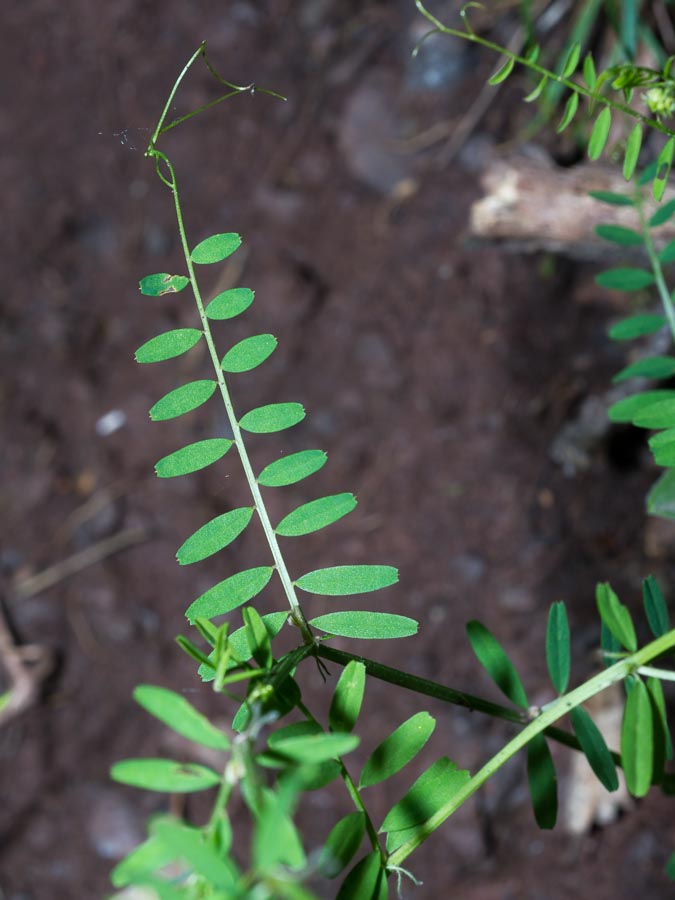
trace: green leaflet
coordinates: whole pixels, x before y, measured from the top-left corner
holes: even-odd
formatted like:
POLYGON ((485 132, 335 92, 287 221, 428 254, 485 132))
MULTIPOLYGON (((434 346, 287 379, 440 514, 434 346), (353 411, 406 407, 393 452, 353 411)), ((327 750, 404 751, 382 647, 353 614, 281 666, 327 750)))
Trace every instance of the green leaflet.
POLYGON ((610 667, 616 662, 617 654, 622 653, 622 646, 620 643, 608 628, 604 621, 601 622, 600 644, 602 653, 602 662, 605 667, 610 667))
POLYGON ((528 703, 525 691, 519 676, 514 666, 497 640, 482 623, 474 620, 467 624, 466 629, 472 648, 480 663, 503 693, 516 705, 528 709, 528 703))
POLYGON ((536 101, 541 95, 548 82, 548 76, 544 75, 540 80, 536 86, 528 95, 523 98, 525 102, 530 103, 536 101))
POLYGON ((374 750, 364 766, 359 783, 359 788, 365 788, 381 782, 391 777, 407 765, 425 745, 435 728, 436 720, 428 713, 423 711, 414 715, 396 729, 374 750))
POLYGON ((154 467, 158 477, 163 478, 175 477, 196 472, 212 464, 224 456, 235 442, 229 439, 213 438, 199 441, 186 446, 159 460, 154 467))
POLYGON ((621 738, 621 748, 622 764, 628 789, 635 797, 643 797, 648 791, 651 783, 653 768, 653 717, 652 706, 646 686, 638 678, 629 690, 624 713, 621 738))
POLYGON ((655 463, 660 466, 667 468, 675 467, 675 438, 673 438, 672 433, 675 429, 670 429, 665 432, 661 432, 661 434, 670 434, 670 439, 668 443, 661 444, 652 450, 655 463))
POLYGON ((365 690, 366 672, 364 664, 353 659, 344 669, 340 677, 333 696, 329 712, 329 727, 332 732, 351 732, 355 725, 362 705, 365 690))
POLYGON ((581 51, 581 47, 579 42, 574 43, 569 52, 562 68, 561 74, 563 78, 567 78, 575 72, 579 62, 581 51))
POLYGON ((274 570, 272 566, 248 569, 229 577, 208 590, 190 604, 185 614, 189 622, 193 624, 196 618, 201 617, 209 619, 225 614, 248 602, 260 593, 268 583, 274 570))
POLYGON ((662 329, 666 324, 666 320, 664 316, 657 314, 639 314, 620 321, 610 328, 608 333, 610 338, 617 341, 629 340, 655 333, 662 329))
POLYGON ((112 766, 110 773, 112 779, 120 783, 147 790, 170 793, 184 793, 198 791, 210 788, 220 783, 220 775, 208 767, 191 763, 185 763, 164 759, 130 759, 118 762, 112 766))
POLYGON ((632 417, 633 423, 639 427, 652 429, 661 428, 670 428, 675 426, 675 396, 670 392, 663 392, 667 394, 660 401, 642 405, 640 409, 636 411, 632 417), (667 399, 669 395, 672 399, 667 399))
POLYGON ((199 264, 210 264, 220 262, 230 256, 238 249, 241 244, 241 238, 239 234, 231 233, 224 233, 214 235, 200 242, 193 250, 191 254, 192 262, 199 264))
POLYGON ((659 448, 670 444, 675 441, 675 428, 671 428, 667 430, 658 432, 658 433, 651 436, 648 440, 649 445, 652 450, 655 450, 659 448))
POLYGON ((514 66, 514 58, 509 58, 488 80, 487 84, 494 86, 499 84, 506 80, 513 70, 514 66))
POLYGON ((592 769, 606 790, 611 792, 617 790, 619 786, 619 782, 613 758, 601 733, 586 710, 581 707, 576 707, 570 712, 574 732, 592 769))
POLYGON ((320 498, 302 505, 287 515, 277 526, 275 530, 278 535, 288 537, 305 535, 319 530, 339 520, 353 510, 357 504, 356 498, 349 492, 320 498))
POLYGON ((635 652, 637 648, 637 638, 629 610, 620 601, 608 583, 599 583, 596 588, 596 597, 598 609, 602 621, 622 646, 630 652, 635 652))
POLYGON ((631 197, 608 191, 591 191, 588 195, 599 201, 609 205, 622 206, 634 206, 635 202, 631 197))
MULTIPOLYGON (((247 636, 247 630, 245 626, 234 631, 229 637, 228 644, 239 661, 246 662, 252 658, 247 636)), ((287 610, 263 615, 262 620, 271 640, 280 632, 288 617, 287 610)), ((202 663, 199 668, 199 674, 203 682, 214 681, 216 671, 202 663)), ((208 658, 212 661, 214 655, 212 651, 208 658)))
POLYGON ((597 80, 596 68, 592 54, 589 51, 584 58, 583 67, 583 77, 589 89, 593 90, 594 87, 597 80))
POLYGON ((387 833, 386 850, 390 853, 414 836, 425 823, 440 809, 448 804, 452 799, 470 779, 469 771, 458 769, 457 765, 446 757, 441 757, 426 770, 414 783, 402 799, 395 804, 386 816, 379 830, 382 833, 387 833))
POLYGON ((613 404, 608 411, 608 418, 615 423, 631 423, 636 424, 640 423, 640 427, 668 427, 655 424, 645 424, 665 420, 666 422, 669 414, 668 409, 674 402, 675 390, 661 390, 657 389, 628 396, 613 404))
POLYGON ((668 609, 658 584, 652 575, 643 580, 643 600, 646 615, 650 629, 655 637, 657 638, 667 633, 670 629, 668 609))
POLYGON ((275 403, 254 409, 243 416, 239 423, 240 427, 249 432, 261 434, 277 432, 292 427, 304 419, 306 414, 302 405, 294 402, 288 403, 275 403))
POLYGON ((186 328, 182 329, 175 329, 156 336, 144 344, 136 351, 135 358, 138 363, 151 363, 168 360, 182 355, 195 346, 203 336, 203 332, 193 328, 186 328))
POLYGON ((168 393, 150 408, 149 414, 152 421, 163 421, 178 417, 199 407, 211 397, 216 389, 216 382, 212 380, 198 380, 186 384, 168 393))
POLYGON ((600 286, 605 288, 627 292, 637 291, 645 288, 655 283, 655 277, 652 272, 646 270, 633 267, 624 267, 607 270, 598 274, 595 278, 595 282, 600 286))
POLYGON ((278 343, 277 338, 270 334, 260 334, 245 339, 236 344, 226 353, 221 362, 221 368, 228 373, 240 373, 250 371, 264 362, 276 349, 278 343))
POLYGON ((234 887, 238 874, 233 863, 223 858, 210 846, 206 843, 205 835, 199 830, 167 817, 155 820, 151 825, 151 831, 172 853, 175 859, 185 860, 194 872, 206 879, 215 888, 234 887))
POLYGON ((207 558, 227 546, 239 536, 247 526, 254 511, 254 507, 246 507, 230 511, 215 518, 200 528, 183 543, 176 553, 179 564, 184 565, 192 564, 207 558))
POLYGON ((359 849, 365 833, 365 816, 363 812, 357 811, 347 815, 336 824, 331 831, 321 852, 318 864, 319 870, 323 877, 334 879, 344 870, 359 849))
POLYGON ((160 296, 165 294, 178 292, 184 289, 190 281, 187 277, 165 273, 159 273, 145 277, 139 281, 139 287, 141 294, 148 296, 160 296))
POLYGON ((306 574, 297 579, 296 585, 309 593, 331 596, 339 596, 357 594, 379 590, 394 584, 398 581, 398 570, 390 566, 364 565, 355 565, 351 566, 340 566, 321 569, 306 574))
POLYGON ((245 607, 242 612, 247 640, 251 655, 261 668, 267 669, 272 665, 273 659, 271 648, 271 640, 261 616, 253 607, 245 607))
POLYGON ((120 862, 115 866, 110 875, 111 883, 116 888, 122 888, 138 882, 141 877, 156 871, 162 868, 174 859, 174 855, 157 837, 152 836, 137 847, 120 862))
POLYGON ((382 867, 382 860, 378 851, 374 851, 359 861, 353 869, 348 874, 337 895, 336 900, 376 900, 387 900, 388 894, 386 874, 382 867))
POLYGON ((259 484, 266 487, 278 487, 290 485, 298 482, 321 469, 327 461, 327 454, 321 450, 305 450, 284 457, 271 463, 264 468, 257 479, 259 484))
POLYGON ((660 517, 670 519, 675 519, 675 470, 668 470, 661 476, 650 490, 647 496, 647 510, 649 514, 660 517))
POLYGON ((418 629, 418 623, 410 618, 394 614, 363 611, 344 611, 320 616, 311 620, 309 624, 327 633, 337 636, 365 639, 392 639, 408 637, 416 634, 418 629))
POLYGON ((617 225, 613 225, 601 224, 594 229, 597 236, 603 239, 622 246, 631 246, 640 245, 644 243, 643 235, 633 229, 617 225))
POLYGON ((606 144, 611 126, 612 117, 610 108, 606 106, 602 110, 597 117, 590 136, 588 147, 588 156, 592 161, 596 161, 601 156, 606 144))
POLYGON ((658 255, 660 262, 665 265, 675 262, 675 239, 666 244, 658 255))
POLYGON ((613 383, 620 383, 631 378, 641 377, 653 379, 659 379, 668 378, 675 374, 675 358, 663 356, 655 356, 642 359, 628 366, 615 375, 613 379, 613 383))
POLYGON ((568 98, 561 120, 556 129, 557 133, 562 133, 569 125, 572 121, 577 111, 579 103, 579 96, 575 91, 568 98))
POLYGON ((273 871, 280 865, 285 865, 294 870, 299 870, 305 867, 307 862, 301 840, 290 814, 294 805, 294 799, 290 790, 277 794, 267 788, 262 790, 262 800, 256 811, 257 822, 253 838, 253 862, 257 871, 273 871))
POLYGON ((527 744, 527 769, 529 789, 535 817, 538 826, 542 829, 552 829, 555 825, 557 817, 558 802, 557 793, 557 775, 551 754, 546 739, 542 734, 538 734, 527 744))
POLYGON ((226 735, 199 712, 182 696, 165 688, 147 685, 140 685, 133 692, 134 699, 148 712, 176 732, 193 741, 211 748, 225 750, 229 748, 230 742, 226 735))
POLYGON ((653 187, 653 195, 656 200, 660 202, 664 194, 671 168, 675 151, 675 138, 671 137, 666 143, 662 149, 657 161, 657 173, 654 178, 653 187))
POLYGON ((569 681, 570 669, 570 632, 565 605, 562 601, 551 605, 549 613, 546 638, 546 656, 549 673, 553 684, 559 694, 565 693, 569 681))
POLYGON ((354 735, 341 733, 323 733, 288 737, 274 742, 274 752, 297 763, 306 764, 317 764, 343 756, 353 751, 360 744, 360 738, 354 735))
POLYGON ((654 771, 662 775, 665 760, 673 760, 673 748, 667 720, 667 710, 661 681, 655 677, 649 677, 646 683, 652 704, 655 727, 654 731, 655 747, 655 756, 654 771))
POLYGON ((669 201, 661 206, 651 217, 649 220, 649 227, 657 227, 666 223, 675 215, 675 199, 669 201))
POLYGON ((220 293, 210 301, 206 307, 205 312, 208 319, 217 321, 231 319, 241 314, 253 303, 254 297, 254 291, 247 288, 233 288, 220 293))
POLYGON ((631 181, 636 168, 642 144, 643 134, 641 123, 639 123, 636 124, 629 137, 626 146, 623 167, 623 174, 626 181, 631 181))

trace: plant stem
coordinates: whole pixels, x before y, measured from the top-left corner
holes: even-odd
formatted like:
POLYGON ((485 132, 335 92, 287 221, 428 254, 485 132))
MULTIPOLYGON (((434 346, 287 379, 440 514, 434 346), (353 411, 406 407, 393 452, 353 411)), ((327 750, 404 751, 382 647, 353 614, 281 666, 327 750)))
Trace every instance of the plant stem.
POLYGON ((388 860, 389 865, 398 866, 461 805, 471 796, 502 766, 537 735, 541 733, 554 722, 594 696, 612 685, 621 681, 662 654, 675 649, 675 630, 672 630, 589 680, 555 701, 493 757, 446 803, 431 817, 417 828, 415 835, 393 853, 388 860))
POLYGON ((645 214, 642 192, 640 190, 638 198, 637 205, 643 237, 658 291, 673 339, 675 340, 675 310, 664 276, 660 260, 652 239, 650 227, 645 214))

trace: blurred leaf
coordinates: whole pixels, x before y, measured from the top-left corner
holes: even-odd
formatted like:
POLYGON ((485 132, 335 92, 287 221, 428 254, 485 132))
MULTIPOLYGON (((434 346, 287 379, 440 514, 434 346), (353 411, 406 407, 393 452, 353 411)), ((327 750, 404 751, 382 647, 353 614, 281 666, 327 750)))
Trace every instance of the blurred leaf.
POLYGON ((365 833, 365 816, 363 812, 357 811, 347 815, 334 826, 329 835, 319 857, 318 868, 323 877, 331 879, 337 877, 346 867, 359 849, 365 833))
POLYGON ((499 84, 506 80, 513 70, 514 66, 514 58, 509 58, 488 80, 488 84, 494 86, 499 84))
POLYGON ((238 249, 241 244, 241 239, 240 235, 233 233, 215 234, 201 242, 193 249, 191 256, 192 262, 199 264, 210 264, 220 262, 230 256, 238 249))
POLYGON ((643 582, 643 598, 646 615, 650 629, 656 638, 660 637, 665 634, 670 630, 668 609, 659 586, 654 577, 650 575, 643 582))
POLYGON ((284 457, 271 463, 264 468, 257 479, 259 484, 266 487, 279 487, 294 484, 313 474, 322 468, 328 459, 325 452, 321 450, 304 450, 284 457))
POLYGON ((600 158, 607 142, 611 126, 611 111, 609 107, 605 106, 596 118, 589 140, 588 147, 588 155, 591 160, 595 161, 600 158))
POLYGON ((307 861, 300 837, 291 818, 288 799, 278 795, 266 788, 262 793, 263 801, 257 812, 257 821, 253 839, 253 860, 255 868, 261 872, 272 872, 280 865, 285 865, 294 870, 305 868, 307 861))
POLYGON ((659 379, 668 378, 675 375, 675 358, 664 356, 655 356, 641 359, 620 371, 613 379, 613 383, 620 383, 629 379, 640 377, 654 379, 659 379))
POLYGON ((586 710, 581 707, 576 707, 570 712, 574 732, 592 769, 605 789, 612 792, 618 789, 619 782, 615 764, 603 736, 586 710))
POLYGON ((245 339, 236 344, 226 353, 221 362, 221 368, 227 373, 240 373, 252 370, 263 363, 273 353, 277 346, 277 338, 270 334, 260 334, 245 339))
POLYGON ((352 493, 342 493, 321 498, 302 505, 287 515, 277 526, 275 530, 278 535, 287 537, 300 536, 317 531, 337 521, 352 511, 357 505, 356 499, 352 493))
POLYGON ((359 788, 365 788, 381 782, 391 777, 407 765, 419 752, 424 746, 433 732, 436 724, 435 719, 426 712, 419 712, 407 720, 386 738, 373 752, 364 766, 359 783, 359 788))
POLYGON ((533 90, 528 95, 523 98, 525 102, 530 103, 536 101, 542 94, 548 82, 548 76, 544 75, 533 90))
POLYGON ((142 685, 135 688, 133 695, 136 702, 152 715, 161 721, 174 731, 190 740, 214 749, 225 750, 230 747, 230 740, 221 730, 212 725, 208 718, 199 712, 183 697, 173 691, 160 687, 148 685, 142 685))
POLYGON ((626 181, 631 181, 637 165, 642 144, 643 134, 641 123, 639 123, 636 124, 629 137, 626 146, 623 167, 623 175, 626 181))
POLYGON ((344 733, 323 733, 286 737, 275 741, 273 747, 275 753, 298 763, 318 764, 329 760, 338 758, 351 752, 360 744, 360 737, 344 733))
POLYGON ((207 558, 227 546, 243 532, 249 523, 254 511, 254 507, 246 507, 230 511, 215 518, 200 528, 187 539, 177 551, 176 556, 180 565, 187 565, 195 563, 207 558))
POLYGON ((227 578, 205 592, 188 607, 185 614, 188 620, 192 624, 198 616, 210 619, 224 614, 248 602, 260 593, 268 583, 274 570, 273 567, 266 566, 248 569, 227 578))
POLYGON ((169 331, 159 335, 146 342, 136 351, 135 358, 137 363, 151 363, 168 360, 182 355, 195 346, 203 336, 203 332, 193 328, 184 328, 169 331))
POLYGON ((572 121, 577 111, 579 103, 579 95, 574 91, 569 97, 566 103, 563 115, 556 129, 557 133, 562 133, 569 125, 572 121))
POLYGON ((670 220, 675 213, 675 198, 665 203, 660 207, 656 211, 649 220, 649 227, 657 227, 664 224, 670 220))
POLYGON ((233 288, 220 293, 210 301, 206 307, 205 312, 208 319, 218 321, 230 319, 239 315, 249 308, 254 299, 254 291, 247 288, 233 288))
POLYGON ((634 60, 637 46, 637 37, 639 6, 637 0, 623 0, 622 5, 623 8, 622 13, 620 37, 627 56, 631 62, 634 60))
POLYGON ((631 246, 642 245, 644 242, 643 235, 633 229, 617 225, 600 224, 595 229, 596 235, 603 239, 622 246, 631 246))
POLYGON ((167 817, 163 817, 151 823, 151 832, 174 854, 174 858, 185 860, 196 874, 201 875, 215 888, 225 888, 236 885, 238 874, 232 862, 221 857, 206 843, 204 834, 199 830, 167 817))
POLYGON ((635 201, 631 197, 613 192, 605 191, 591 191, 588 195, 599 201, 609 205, 622 206, 635 206, 635 201))
POLYGON ((627 292, 637 291, 645 288, 655 283, 655 277, 651 271, 633 267, 624 267, 607 270, 600 273, 595 277, 595 283, 604 288, 627 292))
POLYGON ((152 421, 163 421, 178 417, 199 407, 212 396, 216 389, 216 382, 208 379, 190 382, 168 393, 151 407, 149 414, 152 421))
POLYGON ((647 512, 652 515, 669 519, 675 519, 675 470, 668 470, 657 481, 650 490, 647 496, 647 512))
POLYGON ((651 782, 655 784, 661 784, 664 774, 665 760, 672 758, 672 745, 668 728, 665 700, 661 683, 657 678, 648 678, 646 684, 647 691, 652 708, 653 730, 653 769, 651 782))
POLYGON ((625 319, 617 323, 609 329, 608 333, 610 338, 617 341, 629 340, 640 337, 656 333, 666 325, 666 320, 664 316, 657 314, 639 314, 625 319))
POLYGON ((665 869, 665 873, 670 880, 675 881, 675 852, 669 858, 666 864, 665 869))
POLYGON ((658 253, 659 260, 663 265, 675 262, 675 239, 666 244, 662 250, 658 253))
POLYGON ((188 445, 160 459, 155 466, 156 475, 161 478, 170 478, 192 473, 207 467, 221 458, 228 452, 234 442, 228 439, 215 438, 202 440, 188 445))
POLYGON ((528 781, 533 809, 537 825, 542 829, 552 829, 555 825, 557 818, 558 801, 557 794, 557 777, 552 757, 546 739, 542 734, 538 734, 527 744, 527 765, 528 781))
POLYGON ((671 400, 667 396, 660 401, 655 403, 649 404, 640 411, 634 415, 633 420, 634 424, 640 427, 647 428, 664 428, 668 429, 675 426, 675 397, 670 393, 671 400))
POLYGON ((662 426, 650 423, 663 419, 664 405, 663 400, 675 408, 675 394, 674 390, 661 390, 657 389, 627 396, 611 406, 608 411, 608 418, 615 423, 631 423, 649 428, 662 426))
POLYGON ((499 642, 482 623, 474 620, 468 623, 466 628, 472 648, 480 663, 503 693, 516 705, 528 709, 528 704, 526 694, 518 673, 499 642))
POLYGON ((653 186, 653 196, 657 201, 661 201, 667 184, 672 164, 675 151, 675 138, 671 137, 666 143, 662 149, 657 161, 657 173, 654 179, 653 186))
POLYGON ((598 609, 602 620, 621 645, 632 653, 637 650, 637 639, 631 616, 627 607, 621 604, 617 596, 608 583, 599 583, 596 588, 596 597, 598 609))
POLYGON ((252 433, 264 434, 277 432, 292 427, 304 419, 306 414, 302 405, 294 402, 288 403, 275 403, 254 409, 244 415, 239 423, 241 428, 252 433))
POLYGON ((601 633, 600 640, 603 664, 606 668, 614 665, 617 660, 616 655, 623 652, 623 648, 621 644, 607 627, 605 623, 601 620, 601 633))
POLYGON ((207 789, 219 784, 221 780, 220 775, 208 767, 191 763, 183 763, 166 759, 144 758, 146 759, 129 759, 118 762, 113 765, 110 772, 111 778, 115 781, 141 789, 170 793, 185 793, 207 789))
POLYGON ((163 844, 158 837, 152 836, 138 846, 121 861, 117 864, 110 874, 111 884, 116 888, 122 888, 140 882, 143 876, 155 872, 174 860, 175 856, 172 851, 163 844))
POLYGON ((581 51, 581 46, 579 42, 575 42, 569 51, 562 69, 561 74, 563 78, 567 78, 575 72, 579 62, 581 51))
POLYGON ((324 568, 306 574, 297 579, 296 585, 302 589, 310 593, 328 596, 337 596, 357 594, 379 590, 392 585, 398 581, 398 570, 390 566, 366 565, 355 565, 324 568))
POLYGON ((653 720, 652 707, 647 689, 641 680, 637 680, 628 693, 622 726, 621 745, 622 764, 628 789, 635 797, 643 797, 648 791, 651 783, 653 767, 653 720))
POLYGON ((165 273, 159 273, 144 277, 139 283, 139 287, 141 294, 148 296, 158 296, 181 291, 189 284, 189 280, 186 276, 172 275, 165 273))
POLYGON ((567 688, 570 672, 570 632, 566 609, 563 601, 551 605, 548 620, 546 640, 546 654, 547 664, 552 683, 559 694, 564 694, 567 688))
POLYGON ((584 58, 583 67, 583 78, 590 90, 593 90, 597 79, 596 67, 592 55, 589 51, 584 58))
POLYGON ((386 900, 388 894, 387 889, 386 874, 382 867, 382 862, 379 851, 375 851, 359 861, 346 877, 337 895, 336 900, 386 900))
POLYGON ((332 732, 351 732, 358 718, 362 703, 365 689, 366 673, 364 664, 352 659, 344 669, 340 677, 333 696, 329 712, 329 727, 332 732))
POLYGON ((327 633, 338 636, 362 639, 394 639, 407 637, 417 634, 418 624, 414 619, 394 614, 364 611, 343 611, 320 616, 311 620, 309 624, 327 633))

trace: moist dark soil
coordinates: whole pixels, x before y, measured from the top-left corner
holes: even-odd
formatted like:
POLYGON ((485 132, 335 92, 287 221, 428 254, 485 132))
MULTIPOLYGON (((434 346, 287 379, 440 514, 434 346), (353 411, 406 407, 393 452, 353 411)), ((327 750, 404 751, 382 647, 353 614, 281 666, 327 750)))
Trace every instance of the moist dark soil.
MULTIPOLYGON (((495 62, 452 42, 430 44, 415 62, 409 52, 421 33, 411 3, 270 0, 266 3, 26 0, 3 9, 3 102, 0 113, 3 215, 0 419, 2 431, 0 553, 5 611, 18 643, 41 645, 53 656, 53 670, 33 705, 0 730, 0 895, 7 900, 78 900, 107 896, 109 869, 143 837, 146 815, 167 808, 167 798, 116 786, 107 775, 113 761, 140 755, 194 756, 130 699, 138 682, 171 686, 225 721, 224 701, 198 685, 193 665, 174 643, 189 602, 225 575, 268 561, 255 527, 226 551, 194 567, 177 567, 174 551, 200 523, 247 500, 235 455, 199 474, 161 482, 152 472, 156 460, 190 441, 227 432, 223 413, 216 401, 174 422, 151 424, 147 409, 169 389, 211 372, 199 349, 178 361, 140 368, 133 360, 134 349, 161 330, 196 324, 188 294, 142 298, 136 284, 146 273, 183 271, 170 195, 142 153, 173 79, 203 38, 225 78, 272 88, 288 96, 286 104, 261 94, 239 96, 166 137, 182 190, 191 243, 218 231, 241 231, 245 246, 226 265, 203 271, 208 295, 233 285, 254 287, 257 299, 247 314, 215 330, 221 351, 248 334, 272 332, 280 348, 262 369, 232 380, 237 410, 283 400, 301 400, 309 413, 304 423, 281 437, 251 438, 251 454, 258 469, 284 450, 327 449, 330 463, 311 480, 269 495, 272 519, 314 496, 352 490, 360 502, 351 516, 317 535, 287 541, 289 568, 296 575, 326 565, 381 562, 398 566, 402 580, 367 606, 414 616, 421 624, 419 636, 393 643, 339 643, 445 684, 499 699, 471 653, 463 625, 478 617, 499 637, 521 670, 533 704, 551 700, 543 655, 548 604, 565 598, 573 627, 574 678, 582 680, 596 665, 595 583, 610 579, 626 603, 639 610, 641 578, 652 571, 668 590, 673 581, 673 533, 645 519, 644 494, 657 475, 641 442, 630 431, 602 430, 580 464, 561 466, 555 443, 591 397, 602 397, 624 356, 605 336, 618 308, 592 281, 594 268, 551 257, 510 255, 467 238, 468 209, 479 194, 480 171, 520 114, 519 93, 503 92, 451 164, 441 164, 447 143, 495 62)), ((423 886, 402 885, 406 897, 474 900, 672 897, 662 866, 675 844, 672 807, 655 792, 603 829, 538 831, 532 819, 522 759, 518 759, 408 861, 423 886)), ((512 733, 506 725, 372 682, 362 716, 364 745, 353 757, 354 770, 393 727, 422 707, 438 716, 437 732, 423 757, 371 803, 376 819, 440 753, 473 771, 512 733)), ((310 795, 301 813, 311 850, 349 805, 341 791, 310 795)), ((219 95, 206 70, 191 74, 176 108, 179 114, 219 95)), ((325 710, 333 686, 308 667, 301 679, 307 704, 325 710)), ((562 794, 569 788, 569 753, 557 753, 562 794)), ((262 612, 284 607, 270 588, 258 601, 262 612)), ((335 602, 309 598, 313 613, 335 608, 335 602)), ((202 806, 171 807, 199 819, 202 806)))

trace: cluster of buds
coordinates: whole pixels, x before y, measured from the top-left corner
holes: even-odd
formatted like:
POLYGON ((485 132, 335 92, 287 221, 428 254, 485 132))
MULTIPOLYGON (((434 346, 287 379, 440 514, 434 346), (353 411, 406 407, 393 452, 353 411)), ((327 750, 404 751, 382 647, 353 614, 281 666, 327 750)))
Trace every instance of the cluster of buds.
POLYGON ((665 82, 651 88, 643 94, 643 99, 652 114, 660 118, 667 118, 675 114, 675 83, 671 82, 665 82))

